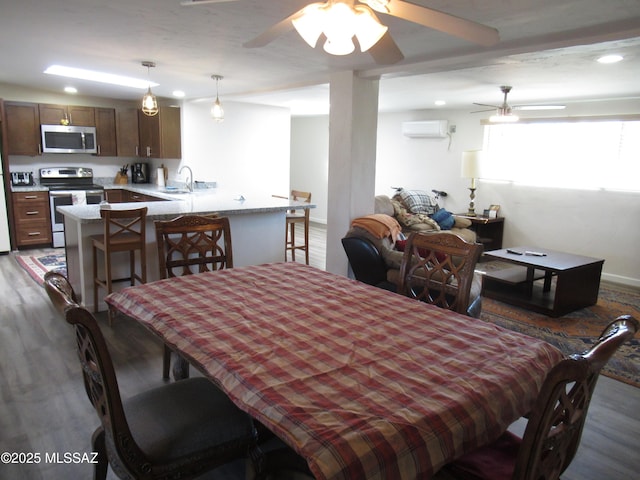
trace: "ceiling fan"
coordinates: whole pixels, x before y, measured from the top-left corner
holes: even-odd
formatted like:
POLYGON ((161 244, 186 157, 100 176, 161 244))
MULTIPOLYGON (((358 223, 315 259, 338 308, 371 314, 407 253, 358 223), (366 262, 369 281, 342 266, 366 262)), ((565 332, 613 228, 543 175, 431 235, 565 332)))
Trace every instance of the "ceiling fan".
POLYGON ((549 110, 564 109, 565 105, 518 105, 510 106, 507 102, 507 97, 513 86, 502 85, 500 89, 504 96, 502 105, 491 105, 474 102, 474 105, 489 107, 489 109, 479 110, 470 113, 477 113, 495 110, 497 112, 489 118, 490 122, 501 123, 517 122, 520 118, 512 112, 515 110, 549 110))
MULTIPOLYGON (((368 51, 377 64, 393 64, 403 60, 404 56, 384 25, 380 24, 375 12, 396 17, 434 29, 483 46, 491 46, 499 41, 499 32, 494 28, 439 11, 400 0, 328 0, 309 4, 272 26, 260 35, 244 44, 248 49, 265 46, 281 35, 295 28, 310 46, 315 47, 317 41, 323 34, 325 39, 324 49, 329 53, 339 55, 351 53, 354 49, 352 38, 357 37, 361 51, 368 51), (350 18, 348 32, 337 32, 336 25, 340 24, 342 18, 350 18)), ((191 5, 229 2, 238 0, 184 0, 181 5, 191 5)))

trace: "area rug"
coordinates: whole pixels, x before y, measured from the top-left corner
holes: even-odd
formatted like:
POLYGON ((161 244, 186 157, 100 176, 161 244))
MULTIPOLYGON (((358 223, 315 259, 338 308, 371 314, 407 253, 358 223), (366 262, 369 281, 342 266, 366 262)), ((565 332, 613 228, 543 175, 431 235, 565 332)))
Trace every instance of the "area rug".
POLYGON ((19 265, 28 273, 31 278, 37 282, 40 286, 44 286, 44 276, 47 271, 56 270, 66 276, 66 261, 65 254, 63 253, 52 252, 37 256, 23 255, 16 255, 15 257, 19 265))
MULTIPOLYGON (((607 325, 619 315, 629 314, 640 321, 640 291, 633 288, 602 282, 600 288, 597 304, 568 314, 558 318, 553 318, 494 300, 483 298, 483 302, 481 319, 546 341, 556 346, 566 355, 584 352, 591 347, 607 325)), ((640 333, 635 338, 623 346, 609 361, 601 373, 640 388, 640 333)))

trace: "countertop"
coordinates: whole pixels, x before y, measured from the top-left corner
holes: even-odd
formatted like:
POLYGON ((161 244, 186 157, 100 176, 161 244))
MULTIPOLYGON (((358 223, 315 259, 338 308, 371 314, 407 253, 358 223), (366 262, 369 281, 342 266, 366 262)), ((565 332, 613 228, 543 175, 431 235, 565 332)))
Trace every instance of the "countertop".
MULTIPOLYGON (((105 189, 124 189, 134 192, 166 199, 166 201, 119 203, 96 205, 83 205, 63 206, 56 208, 60 213, 81 223, 101 222, 100 208, 124 209, 137 208, 141 206, 148 206, 147 217, 151 219, 169 219, 179 215, 190 214, 205 214, 216 213, 226 215, 262 213, 284 211, 294 208, 315 208, 315 204, 292 201, 263 194, 252 195, 246 192, 241 199, 239 194, 214 188, 195 189, 192 193, 169 193, 165 187, 159 187, 153 184, 132 184, 120 185, 104 185, 105 189)), ((17 187, 21 188, 35 188, 33 187, 17 187)))

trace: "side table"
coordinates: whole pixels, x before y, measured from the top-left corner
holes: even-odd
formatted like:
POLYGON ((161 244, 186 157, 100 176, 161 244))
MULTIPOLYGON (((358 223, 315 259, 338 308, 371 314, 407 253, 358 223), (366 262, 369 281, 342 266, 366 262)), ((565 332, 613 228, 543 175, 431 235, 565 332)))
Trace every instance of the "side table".
POLYGON ((486 216, 469 216, 465 214, 455 214, 455 215, 469 220, 473 223, 469 228, 477 233, 477 241, 484 245, 484 251, 496 250, 502 248, 504 225, 504 217, 491 218, 486 216))

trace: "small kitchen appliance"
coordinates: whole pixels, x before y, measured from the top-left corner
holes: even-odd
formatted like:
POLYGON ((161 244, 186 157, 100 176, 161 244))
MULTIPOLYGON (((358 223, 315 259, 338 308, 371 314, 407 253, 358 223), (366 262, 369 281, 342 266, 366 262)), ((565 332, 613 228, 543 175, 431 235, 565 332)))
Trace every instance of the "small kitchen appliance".
POLYGON ((33 186, 34 184, 33 172, 11 172, 11 180, 12 186, 33 186))
POLYGON ((136 184, 149 183, 149 163, 134 163, 132 171, 132 183, 136 184))

